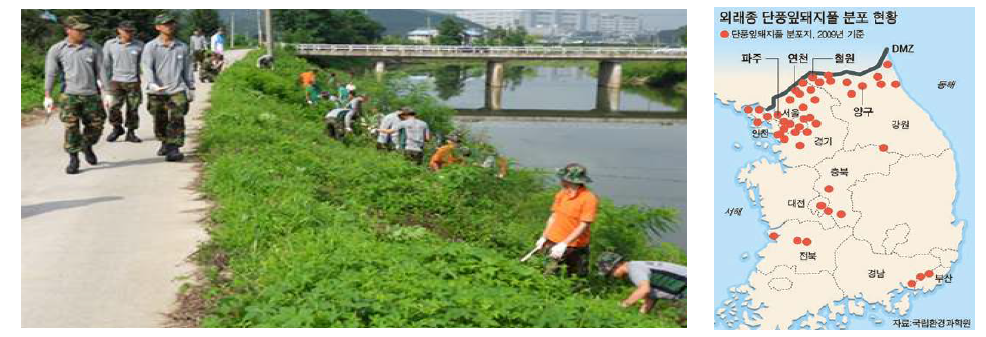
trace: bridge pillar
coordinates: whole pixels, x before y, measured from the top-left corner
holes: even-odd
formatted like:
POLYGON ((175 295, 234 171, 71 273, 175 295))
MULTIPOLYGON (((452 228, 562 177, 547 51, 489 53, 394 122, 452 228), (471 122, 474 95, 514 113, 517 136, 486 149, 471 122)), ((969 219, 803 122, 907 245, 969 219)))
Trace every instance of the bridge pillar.
POLYGON ((375 63, 375 67, 374 69, 376 74, 381 74, 385 72, 385 68, 386 66, 385 61, 381 60, 377 60, 375 63))
POLYGON ((597 88, 596 103, 596 110, 602 112, 615 112, 619 111, 620 101, 620 88, 612 88, 600 87, 597 88))
POLYGON ((504 71, 504 61, 494 61, 492 60, 487 62, 486 83, 488 87, 503 87, 505 78, 504 71))
POLYGON ((619 88, 621 85, 622 76, 621 65, 618 61, 609 61, 605 60, 599 62, 598 81, 598 86, 601 88, 619 88))
POLYGON ((491 111, 497 111, 502 109, 502 100, 503 86, 491 86, 487 85, 485 89, 485 96, 484 109, 491 111))

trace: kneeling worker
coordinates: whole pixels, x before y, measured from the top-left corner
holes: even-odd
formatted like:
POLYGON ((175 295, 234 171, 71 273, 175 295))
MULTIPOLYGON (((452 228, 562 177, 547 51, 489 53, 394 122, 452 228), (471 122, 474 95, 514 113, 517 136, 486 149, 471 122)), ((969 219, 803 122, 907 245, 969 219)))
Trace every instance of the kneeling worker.
POLYGON ((454 155, 454 152, 459 143, 459 136, 453 133, 447 137, 447 144, 438 148, 429 161, 429 166, 432 170, 437 171, 450 164, 461 162, 462 160, 454 155))
POLYGON ((648 313, 653 307, 657 299, 680 299, 685 297, 687 284, 686 275, 686 267, 668 262, 652 261, 626 261, 620 254, 606 252, 600 255, 598 262, 599 273, 604 276, 611 276, 615 278, 626 278, 638 288, 619 304, 625 308, 630 307, 643 298, 644 302, 640 309, 640 313, 648 313))

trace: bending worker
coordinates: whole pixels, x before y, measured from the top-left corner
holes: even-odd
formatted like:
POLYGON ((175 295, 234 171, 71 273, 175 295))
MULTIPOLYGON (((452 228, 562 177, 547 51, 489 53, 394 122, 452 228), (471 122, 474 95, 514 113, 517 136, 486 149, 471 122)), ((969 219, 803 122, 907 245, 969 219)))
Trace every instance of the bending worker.
POLYGON ((604 276, 611 276, 615 278, 627 278, 636 286, 636 290, 628 296, 626 300, 620 302, 621 307, 628 308, 643 299, 644 303, 640 309, 640 313, 648 313, 653 307, 657 299, 680 299, 685 297, 687 284, 686 275, 686 267, 668 262, 652 261, 626 261, 620 254, 606 252, 600 256, 598 261, 599 273, 604 276))

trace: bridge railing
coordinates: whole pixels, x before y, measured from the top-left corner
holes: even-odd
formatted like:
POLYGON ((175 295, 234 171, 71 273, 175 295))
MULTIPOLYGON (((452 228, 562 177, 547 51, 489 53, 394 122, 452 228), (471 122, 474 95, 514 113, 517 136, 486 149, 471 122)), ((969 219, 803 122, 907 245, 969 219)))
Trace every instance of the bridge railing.
POLYGON ((686 57, 687 51, 683 48, 626 47, 556 46, 467 46, 445 45, 375 45, 355 44, 351 45, 343 44, 298 44, 294 46, 299 52, 360 53, 396 53, 404 55, 418 54, 469 55, 486 55, 491 56, 502 55, 506 56, 519 54, 528 55, 556 55, 567 56, 590 55, 637 56, 677 56, 686 57))

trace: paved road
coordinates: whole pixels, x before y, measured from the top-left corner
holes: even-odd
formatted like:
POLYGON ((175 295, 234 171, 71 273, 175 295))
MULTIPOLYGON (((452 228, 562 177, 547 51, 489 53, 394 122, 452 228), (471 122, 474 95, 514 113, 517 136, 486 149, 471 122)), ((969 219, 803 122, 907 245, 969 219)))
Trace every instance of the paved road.
MULTIPOLYGON (((152 119, 142 106, 140 114, 141 124, 136 134, 145 141, 139 144, 124 142, 107 143, 104 138, 94 147, 101 163, 92 167, 82 159, 81 174, 69 176, 63 172, 69 158, 62 148, 63 126, 54 116, 49 123, 21 129, 21 327, 156 327, 165 322, 162 314, 173 309, 177 290, 182 282, 176 278, 189 273, 194 266, 184 261, 207 236, 199 223, 207 206, 190 187, 198 175, 194 168, 194 148, 202 111, 207 109, 211 84, 199 84, 185 124, 191 140, 183 149, 187 156, 185 162, 171 164, 155 154, 160 144, 153 136, 152 119)), ((228 62, 242 58, 247 50, 227 51, 228 62)), ((107 124, 103 138, 113 128, 107 124)))

